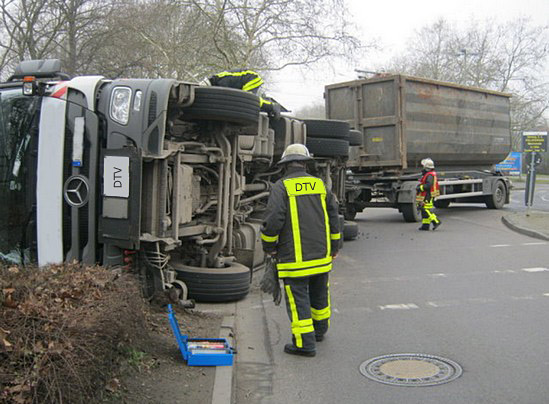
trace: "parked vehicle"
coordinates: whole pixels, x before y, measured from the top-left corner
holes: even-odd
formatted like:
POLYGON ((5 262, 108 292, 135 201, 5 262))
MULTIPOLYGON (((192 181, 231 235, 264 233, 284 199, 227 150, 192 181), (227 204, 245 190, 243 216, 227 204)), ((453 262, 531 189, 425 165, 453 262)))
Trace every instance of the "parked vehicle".
POLYGON ((396 207, 408 222, 418 221, 421 217, 415 202, 415 190, 421 169, 420 161, 428 156, 434 160, 439 180, 441 194, 435 201, 435 207, 446 208, 453 202, 483 202, 488 208, 499 209, 509 202, 510 183, 503 175, 494 169, 494 165, 504 159, 510 151, 511 139, 509 94, 437 81, 400 75, 387 76, 328 85, 325 91, 327 118, 348 121, 353 131, 358 131, 359 145, 351 147, 347 169, 345 218, 351 219, 366 207, 396 207))
MULTIPOLYGON (((253 270, 264 262, 259 231, 271 184, 280 177, 281 168, 275 164, 289 143, 306 143, 307 122, 287 117, 271 119, 259 110, 259 98, 253 94, 229 88, 206 87, 170 79, 107 79, 101 76, 69 77, 62 73, 59 60, 24 61, 7 82, 0 86, 0 260, 16 263, 36 262, 40 265, 76 260, 88 264, 124 267, 142 274, 147 295, 151 296, 157 291, 168 290, 178 300, 227 301, 240 299, 248 293, 253 270)), ((335 130, 341 148, 334 152, 326 145, 327 139, 316 144, 318 157, 310 168, 339 192, 344 192, 345 160, 348 154, 348 123, 335 130)), ((322 138, 331 122, 312 122, 312 133, 322 138)))

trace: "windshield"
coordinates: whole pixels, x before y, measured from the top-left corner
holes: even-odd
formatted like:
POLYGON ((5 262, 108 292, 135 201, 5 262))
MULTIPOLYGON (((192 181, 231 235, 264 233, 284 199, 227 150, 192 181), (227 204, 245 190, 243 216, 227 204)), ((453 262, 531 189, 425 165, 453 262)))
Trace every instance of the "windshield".
POLYGON ((29 262, 34 255, 36 232, 35 209, 36 163, 37 155, 38 107, 40 98, 23 96, 20 88, 0 89, 0 262, 19 264, 29 262))

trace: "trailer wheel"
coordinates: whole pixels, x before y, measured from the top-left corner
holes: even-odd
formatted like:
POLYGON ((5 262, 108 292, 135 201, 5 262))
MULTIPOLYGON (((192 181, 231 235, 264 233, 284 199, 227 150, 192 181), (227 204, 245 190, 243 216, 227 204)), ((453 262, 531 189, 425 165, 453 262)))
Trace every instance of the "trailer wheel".
POLYGON ((507 195, 507 189, 502 181, 497 181, 496 187, 492 195, 485 196, 485 202, 486 206, 490 209, 499 209, 503 207, 505 203, 507 195))
POLYGON ((444 199, 442 200, 436 200, 434 201, 434 205, 435 207, 440 209, 444 209, 448 208, 450 204, 450 200, 444 199))
POLYGON ((350 130, 349 135, 349 142, 350 146, 361 146, 362 144, 362 132, 358 130, 350 130))
POLYGON ((245 297, 249 293, 251 278, 251 270, 247 267, 239 263, 233 262, 228 267, 222 268, 207 268, 190 266, 172 261, 170 261, 177 274, 177 278, 185 282, 188 288, 188 298, 201 302, 227 302, 239 300, 245 297))
POLYGON ((308 149, 314 156, 325 157, 347 157, 349 154, 349 143, 347 140, 339 139, 317 138, 307 136, 306 145, 308 149))
POLYGON ((346 220, 344 223, 343 232, 343 239, 346 241, 353 240, 357 238, 359 230, 358 229, 358 224, 355 222, 346 220))
POLYGON ((325 138, 340 139, 349 140, 349 133, 350 127, 348 122, 336 120, 305 119, 304 121, 307 127, 307 135, 310 136, 320 138, 325 138))
POLYGON ((195 100, 190 106, 182 108, 182 114, 180 118, 187 121, 202 120, 209 120, 224 121, 242 125, 252 125, 258 123, 260 111, 260 105, 259 98, 254 94, 235 89, 222 87, 195 87, 195 100))
POLYGON ((404 220, 407 222, 419 222, 421 218, 421 211, 419 207, 416 203, 403 203, 401 204, 400 205, 400 211, 402 212, 404 220))

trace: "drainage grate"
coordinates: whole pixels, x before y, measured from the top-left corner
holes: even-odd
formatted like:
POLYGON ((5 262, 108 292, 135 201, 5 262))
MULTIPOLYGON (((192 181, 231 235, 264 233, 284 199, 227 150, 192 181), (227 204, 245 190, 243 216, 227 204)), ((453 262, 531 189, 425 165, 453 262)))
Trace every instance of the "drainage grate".
POLYGON ((363 362, 360 366, 360 372, 365 376, 375 381, 386 384, 402 386, 429 386, 447 383, 456 379, 462 374, 462 369, 456 362, 443 358, 431 355, 421 354, 392 354, 378 357, 363 362))

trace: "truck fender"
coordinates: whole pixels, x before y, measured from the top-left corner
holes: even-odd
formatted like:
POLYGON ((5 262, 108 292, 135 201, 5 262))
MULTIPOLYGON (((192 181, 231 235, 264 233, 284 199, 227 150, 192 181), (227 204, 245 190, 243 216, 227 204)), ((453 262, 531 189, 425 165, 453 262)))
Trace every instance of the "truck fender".
POLYGON ((405 181, 401 185, 397 190, 397 203, 415 203, 416 197, 416 187, 419 183, 415 181, 405 181))

